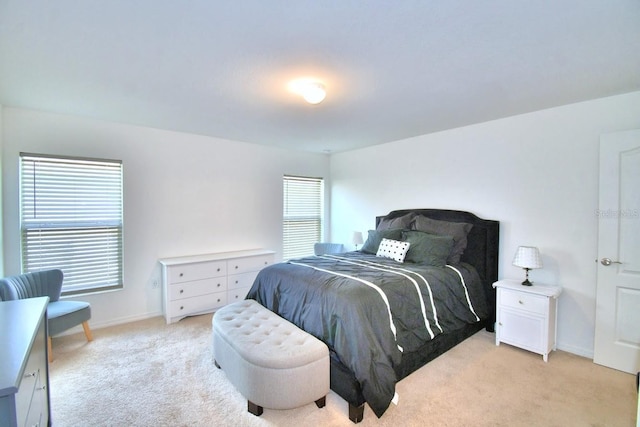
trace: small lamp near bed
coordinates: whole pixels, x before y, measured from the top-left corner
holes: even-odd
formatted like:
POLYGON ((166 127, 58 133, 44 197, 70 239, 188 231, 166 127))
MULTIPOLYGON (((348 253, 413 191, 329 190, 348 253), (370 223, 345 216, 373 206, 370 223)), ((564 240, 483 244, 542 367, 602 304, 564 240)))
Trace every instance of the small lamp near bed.
POLYGON ((522 283, 522 285, 527 286, 532 286, 532 284, 529 280, 528 274, 530 269, 536 269, 542 267, 542 260, 541 262, 539 251, 537 247, 524 246, 520 246, 517 251, 514 257, 513 261, 513 265, 520 267, 524 269, 526 273, 526 279, 522 283))
POLYGON ((358 231, 354 231, 352 237, 352 242, 355 246, 355 247, 356 252, 358 249, 358 245, 362 245, 363 243, 363 236, 362 232, 358 231))

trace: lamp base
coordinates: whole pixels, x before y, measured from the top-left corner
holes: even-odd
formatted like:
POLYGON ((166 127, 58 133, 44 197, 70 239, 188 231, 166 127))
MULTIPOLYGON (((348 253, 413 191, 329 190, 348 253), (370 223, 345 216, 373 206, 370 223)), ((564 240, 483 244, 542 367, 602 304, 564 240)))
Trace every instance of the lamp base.
POLYGON ((522 285, 525 286, 532 286, 533 284, 533 283, 529 281, 529 270, 531 269, 526 267, 524 268, 525 272, 525 281, 522 282, 522 285))

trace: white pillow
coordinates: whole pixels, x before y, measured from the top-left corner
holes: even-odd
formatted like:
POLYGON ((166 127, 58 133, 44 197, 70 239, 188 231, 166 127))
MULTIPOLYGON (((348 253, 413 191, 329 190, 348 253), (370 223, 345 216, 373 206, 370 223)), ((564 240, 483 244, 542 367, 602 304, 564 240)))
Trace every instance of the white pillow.
POLYGON ((399 262, 403 262, 408 251, 410 243, 405 241, 400 241, 383 238, 379 246, 376 256, 381 257, 394 259, 394 260, 399 262))

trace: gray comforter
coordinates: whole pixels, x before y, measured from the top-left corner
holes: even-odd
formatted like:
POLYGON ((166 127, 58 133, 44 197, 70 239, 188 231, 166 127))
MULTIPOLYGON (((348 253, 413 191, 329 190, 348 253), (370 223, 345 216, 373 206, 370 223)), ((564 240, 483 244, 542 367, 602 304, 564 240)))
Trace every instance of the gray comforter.
POLYGON ((358 252, 305 258, 269 266, 259 273, 247 298, 256 300, 264 306, 325 342, 337 355, 342 363, 353 371, 362 388, 363 395, 378 418, 385 412, 395 393, 396 375, 393 367, 401 361, 402 353, 416 350, 425 342, 444 332, 458 329, 468 323, 478 322, 488 316, 485 295, 476 271, 469 265, 463 264, 453 267, 431 267, 409 263, 403 263, 358 252))

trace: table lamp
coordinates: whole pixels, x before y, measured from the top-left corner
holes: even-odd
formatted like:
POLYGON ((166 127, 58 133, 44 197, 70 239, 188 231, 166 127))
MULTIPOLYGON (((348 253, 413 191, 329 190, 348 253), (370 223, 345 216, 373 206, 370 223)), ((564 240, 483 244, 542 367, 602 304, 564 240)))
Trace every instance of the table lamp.
POLYGON ((355 246, 355 250, 357 251, 358 245, 362 245, 363 243, 363 237, 362 232, 358 231, 354 231, 352 237, 352 242, 355 246))
POLYGON ((542 260, 541 262, 539 251, 537 247, 524 246, 520 246, 517 250, 513 260, 513 265, 524 269, 526 273, 526 279, 522 283, 522 285, 527 286, 532 286, 532 282, 530 282, 528 275, 530 269, 542 268, 542 260))

